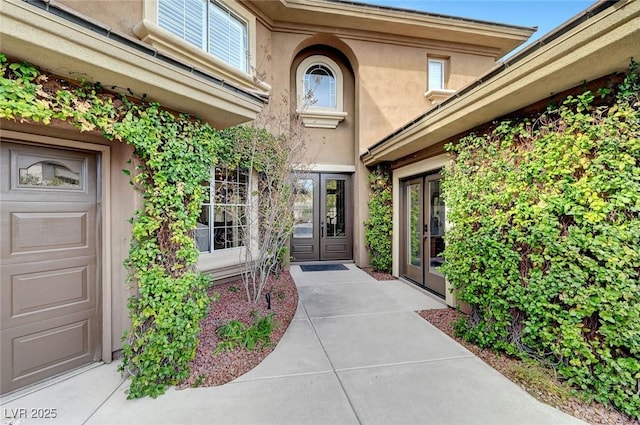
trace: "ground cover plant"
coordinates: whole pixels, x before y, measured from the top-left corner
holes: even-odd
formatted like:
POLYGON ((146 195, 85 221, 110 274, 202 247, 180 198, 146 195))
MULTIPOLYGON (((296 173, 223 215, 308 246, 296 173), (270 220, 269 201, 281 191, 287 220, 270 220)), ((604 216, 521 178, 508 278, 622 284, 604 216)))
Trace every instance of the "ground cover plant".
POLYGON ((458 331, 481 347, 490 347, 513 354, 535 358, 555 368, 566 381, 600 402, 612 404, 632 417, 640 416, 640 84, 636 62, 632 62, 624 80, 618 85, 567 97, 563 102, 536 116, 499 122, 482 134, 472 134, 447 147, 454 155, 453 166, 445 168, 443 184, 451 227, 446 236, 445 263, 442 268, 461 300, 471 304, 472 312, 468 321, 460 322, 458 331))
MULTIPOLYGON (((270 294, 271 310, 264 296, 258 303, 248 302, 242 287, 242 279, 209 288, 209 295, 219 294, 219 297, 208 314, 200 323, 201 328, 200 341, 194 358, 189 363, 189 376, 178 385, 179 388, 214 386, 221 385, 235 379, 254 368, 273 351, 284 334, 295 314, 298 303, 298 296, 295 285, 288 271, 282 271, 277 279, 272 273, 267 280, 265 292, 270 294), (239 345, 220 350, 219 348, 224 339, 220 337, 220 330, 231 323, 238 322, 243 324, 243 328, 248 328, 258 320, 273 315, 268 344, 256 343, 251 351, 239 345)), ((266 332, 257 331, 254 335, 266 335, 266 332)))

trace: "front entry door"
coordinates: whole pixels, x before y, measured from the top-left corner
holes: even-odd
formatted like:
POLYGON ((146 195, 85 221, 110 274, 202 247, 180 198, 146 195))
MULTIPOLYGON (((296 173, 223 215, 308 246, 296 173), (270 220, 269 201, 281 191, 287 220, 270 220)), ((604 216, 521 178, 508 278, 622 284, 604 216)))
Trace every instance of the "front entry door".
POLYGON ((443 261, 442 253, 444 249, 445 207, 441 191, 441 177, 439 173, 408 180, 403 183, 403 204, 402 271, 402 275, 440 295, 445 296, 445 278, 438 270, 443 261))
POLYGON ((348 260, 352 259, 352 214, 351 177, 347 174, 309 174, 295 178, 294 187, 298 196, 294 208, 295 223, 293 235, 291 239, 291 253, 294 261, 305 261, 348 260))
POLYGON ((0 149, 0 287, 0 325, 1 392, 5 393, 70 370, 99 359, 100 351, 98 293, 98 230, 97 158, 95 154, 2 142, 0 149))

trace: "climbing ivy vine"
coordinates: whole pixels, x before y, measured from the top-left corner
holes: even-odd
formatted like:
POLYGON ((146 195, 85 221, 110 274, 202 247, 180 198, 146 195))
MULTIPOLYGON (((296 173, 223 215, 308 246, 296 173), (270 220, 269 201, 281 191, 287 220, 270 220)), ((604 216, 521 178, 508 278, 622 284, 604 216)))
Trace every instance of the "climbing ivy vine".
POLYGON ((368 178, 371 190, 371 195, 369 201, 369 218, 364 222, 365 230, 365 237, 366 245, 370 255, 370 264, 376 271, 390 272, 392 265, 392 230, 393 226, 392 219, 392 193, 391 172, 387 165, 377 165, 374 169, 370 171, 368 178))
POLYGON ((199 322, 206 314, 210 300, 206 292, 210 279, 194 271, 198 253, 192 237, 201 204, 207 195, 203 183, 209 180, 211 167, 216 161, 218 152, 229 152, 216 131, 208 125, 186 115, 176 115, 163 109, 156 103, 132 102, 128 98, 104 91, 99 85, 85 84, 76 85, 44 73, 26 63, 10 63, 5 56, 0 54, 2 77, 0 81, 0 118, 33 121, 48 125, 55 121, 64 121, 83 131, 100 130, 108 140, 125 142, 133 146, 135 167, 131 182, 141 195, 142 206, 132 219, 133 226, 130 250, 125 265, 128 269, 130 283, 136 292, 128 301, 131 329, 124 334, 122 370, 132 376, 128 398, 161 395, 167 386, 176 383, 188 375, 188 361, 193 358, 198 341, 199 322))
POLYGON ((623 82, 613 89, 607 87, 567 97, 562 103, 537 116, 498 122, 485 134, 473 134, 447 147, 455 156, 453 164, 445 169, 443 183, 451 228, 446 237, 445 262, 442 269, 462 300, 472 305, 472 313, 468 322, 461 323, 458 328, 466 337, 482 346, 537 358, 557 368, 560 375, 601 402, 611 403, 633 417, 640 416, 640 83, 637 66, 634 61, 623 82))

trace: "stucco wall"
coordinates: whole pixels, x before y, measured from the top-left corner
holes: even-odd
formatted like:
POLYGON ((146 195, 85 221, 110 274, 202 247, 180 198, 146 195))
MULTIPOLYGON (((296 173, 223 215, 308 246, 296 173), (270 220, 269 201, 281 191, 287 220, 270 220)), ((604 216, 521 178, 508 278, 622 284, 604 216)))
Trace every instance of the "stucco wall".
POLYGON ((58 0, 58 2, 86 16, 91 17, 119 32, 135 37, 133 31, 133 27, 142 20, 143 14, 143 0, 134 1, 130 0, 58 0))
POLYGON ((448 58, 448 79, 446 88, 456 90, 471 82, 494 65, 495 58, 428 47, 418 47, 375 43, 370 41, 348 40, 345 42, 353 49, 360 65, 357 73, 359 94, 358 107, 360 118, 360 135, 357 147, 361 153, 387 135, 433 106, 424 96, 427 89, 427 58, 433 55, 440 58, 448 58))
POLYGON ((309 162, 326 166, 350 165, 354 167, 354 259, 358 265, 367 266, 369 261, 365 246, 363 221, 368 217, 368 197, 367 169, 360 162, 359 155, 376 142, 433 106, 425 96, 427 88, 427 57, 443 58, 447 60, 447 88, 458 89, 471 82, 494 65, 495 57, 470 53, 467 46, 456 50, 435 41, 419 43, 415 40, 403 44, 358 38, 348 35, 277 30, 272 31, 259 24, 257 45, 269 47, 258 55, 258 60, 272 89, 272 102, 277 102, 282 93, 288 93, 291 101, 295 101, 296 85, 295 71, 298 64, 306 57, 312 54, 323 54, 321 47, 313 49, 309 46, 329 46, 324 53, 333 59, 337 57, 330 52, 335 49, 343 54, 338 59, 345 76, 344 95, 347 118, 334 129, 306 128, 309 145, 309 162))

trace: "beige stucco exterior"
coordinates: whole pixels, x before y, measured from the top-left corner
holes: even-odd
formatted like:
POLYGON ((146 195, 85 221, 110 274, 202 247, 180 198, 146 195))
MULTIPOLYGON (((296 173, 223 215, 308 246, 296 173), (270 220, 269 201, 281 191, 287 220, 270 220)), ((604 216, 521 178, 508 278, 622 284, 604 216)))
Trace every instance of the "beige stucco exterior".
MULTIPOLYGON (((390 163, 393 170, 393 275, 401 276, 401 254, 400 242, 403 229, 400 216, 402 181, 415 176, 425 175, 446 167, 449 159, 441 147, 444 142, 456 140, 460 134, 486 123, 545 100, 554 95, 608 75, 624 72, 628 67, 631 59, 640 56, 640 3, 636 1, 621 1, 612 6, 597 4, 540 41, 505 64, 501 64, 462 89, 459 97, 450 100, 437 109, 427 110, 410 124, 398 129, 394 134, 381 140, 372 146, 361 156, 361 160, 369 166, 381 163, 390 163)), ((455 294, 446 282, 446 303, 451 306, 458 306, 455 294)))
MULTIPOLYGON (((120 91, 128 89, 174 110, 196 115, 220 129, 255 119, 269 95, 272 108, 282 107, 295 114, 298 83, 296 76, 297 66, 310 55, 323 55, 335 61, 342 74, 343 118, 335 128, 306 127, 308 169, 319 172, 352 174, 354 203, 353 260, 360 266, 369 265, 362 224, 368 215, 367 159, 360 161, 375 143, 435 105, 427 96, 427 58, 433 57, 446 60, 446 89, 457 91, 493 67, 499 58, 523 42, 533 33, 533 29, 388 9, 314 0, 222 2, 248 22, 251 72, 240 72, 158 28, 154 20, 155 0, 93 1, 68 0, 43 2, 41 7, 18 0, 3 0, 0 32, 2 52, 11 59, 31 62, 44 70, 71 80, 99 81, 120 91), (74 22, 55 10, 78 15, 74 22), (283 95, 289 100, 286 105, 279 102, 283 95)), ((128 325, 126 302, 129 293, 123 261, 127 255, 130 237, 129 220, 139 199, 122 171, 133 151, 126 145, 108 141, 98 134, 83 134, 68 126, 57 127, 2 121, 2 138, 51 146, 62 146, 99 152, 103 167, 101 177, 103 198, 101 303, 103 360, 110 361, 111 353, 121 348, 121 335, 128 325)), ((241 270, 242 248, 203 255, 198 266, 218 279, 234 276, 241 270)), ((398 151, 401 157, 410 151, 398 151)))

